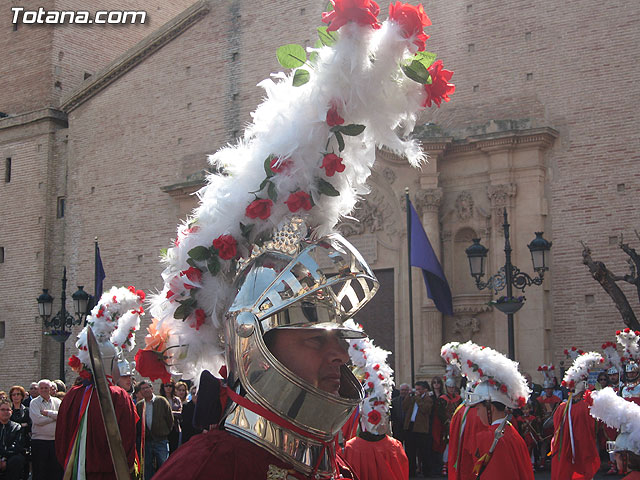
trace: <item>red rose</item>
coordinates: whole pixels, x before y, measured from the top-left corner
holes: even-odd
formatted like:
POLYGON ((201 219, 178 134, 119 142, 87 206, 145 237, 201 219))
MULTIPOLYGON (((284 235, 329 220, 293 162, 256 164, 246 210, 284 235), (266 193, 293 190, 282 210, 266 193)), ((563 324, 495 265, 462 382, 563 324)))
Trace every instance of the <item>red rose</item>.
POLYGON ((128 286, 128 290, 132 293, 135 293, 136 290, 134 286, 128 286))
POLYGON ((115 303, 117 303, 117 298, 115 294, 112 298, 112 302, 115 303))
POLYGON ((500 390, 501 392, 506 394, 507 392, 507 386, 504 384, 503 384, 500 386, 500 390))
POLYGON ((327 125, 331 127, 338 125, 342 125, 344 123, 344 119, 338 114, 337 109, 337 105, 332 102, 331 106, 327 113, 326 118, 327 125))
POLYGON ((380 366, 379 364, 375 364, 373 368, 373 369, 377 371, 378 369, 379 371, 380 366))
POLYGON ((99 308, 98 313, 96 315, 97 318, 100 318, 104 316, 104 308, 100 307, 102 308, 99 308))
POLYGON ((496 381, 492 378, 491 377, 488 381, 489 384, 493 386, 494 385, 496 384, 496 381))
POLYGON ((195 312, 195 325, 190 325, 197 330, 203 325, 206 319, 206 314, 203 309, 196 309, 195 312))
POLYGON ((253 219, 258 218, 265 220, 271 215, 271 209, 273 205, 272 200, 268 199, 260 199, 258 198, 248 205, 245 212, 246 216, 253 219))
POLYGON ((370 375, 368 372, 365 372, 364 377, 364 379, 368 379, 370 375))
POLYGON ((135 356, 136 368, 140 375, 149 378, 152 382, 159 378, 164 382, 169 382, 171 379, 171 375, 167 370, 161 353, 151 350, 138 350, 135 356))
POLYGON ((389 19, 394 21, 399 24, 402 29, 402 35, 407 39, 415 36, 413 43, 418 46, 419 51, 425 51, 425 42, 430 37, 423 32, 424 27, 431 25, 431 22, 420 3, 417 7, 407 4, 403 4, 397 1, 396 4, 391 3, 389 7, 389 19))
POLYGON ((573 346, 571 348, 572 351, 576 351, 577 349, 577 347, 573 346))
POLYGON ((373 425, 376 425, 381 421, 382 417, 379 411, 375 410, 371 410, 368 414, 368 422, 373 425))
POLYGON ((312 207, 311 199, 310 195, 303 191, 298 191, 291 194, 290 195, 287 201, 284 202, 288 207, 291 212, 296 212, 302 208, 307 211, 311 209, 312 207))
POLYGON ((188 279, 192 282, 196 283, 200 283, 201 281, 202 273, 198 268, 194 267, 190 267, 190 268, 184 271, 180 272, 180 276, 187 276, 188 279))
POLYGON ((367 384, 369 388, 373 390, 374 386, 373 382, 368 382, 368 384, 367 384))
POLYGON ((137 290, 136 289, 135 294, 139 297, 140 301, 144 301, 146 297, 146 295, 144 291, 140 290, 137 290))
POLYGON ((473 362, 471 360, 467 360, 467 364, 469 368, 470 366, 470 369, 473 365, 473 362))
POLYGON ((566 348, 564 351, 565 356, 566 355, 568 355, 568 351, 566 348))
POLYGON ((237 243, 233 236, 229 235, 221 235, 213 241, 213 247, 217 249, 219 257, 224 260, 229 260, 235 257, 237 252, 237 243))
POLYGON ((382 382, 384 379, 384 377, 382 373, 380 373, 379 372, 378 377, 382 382))
POLYGON ((74 370, 78 370, 82 365, 82 363, 78 357, 74 355, 72 355, 68 360, 68 365, 74 370))
POLYGON ((478 368, 477 372, 479 376, 483 376, 483 372, 481 368, 478 368))
POLYGON ((333 7, 332 11, 322 13, 322 21, 329 24, 328 31, 335 31, 347 23, 351 21, 355 22, 359 25, 370 25, 375 29, 380 28, 377 18, 379 11, 379 6, 374 0, 330 0, 333 7))
POLYGON ((525 404, 526 406, 526 399, 523 397, 519 397, 517 401, 520 408, 522 408, 525 404))
POLYGON ((616 335, 620 335, 621 334, 621 330, 617 330, 616 333, 616 335))
POLYGON ((173 291, 169 290, 168 289, 166 296, 167 300, 168 299, 175 295, 173 291))
POLYGON ((343 172, 345 169, 345 165, 342 163, 343 159, 332 153, 325 155, 322 163, 321 168, 324 168, 327 176, 331 177, 337 172, 343 172))
POLYGON ((567 382, 563 380, 561 383, 561 386, 565 387, 567 386, 567 382))
POLYGON ((439 107, 442 101, 449 102, 449 95, 455 93, 455 85, 449 82, 454 72, 444 69, 442 60, 437 60, 428 70, 431 77, 432 83, 423 85, 428 96, 422 104, 423 107, 427 106, 431 108, 432 102, 436 104, 439 107))
POLYGON ((271 160, 270 164, 270 168, 273 173, 280 173, 287 170, 292 166, 292 162, 290 158, 283 159, 282 157, 276 157, 271 160))
POLYGON ((542 371, 542 367, 540 365, 538 368, 538 371, 542 371))

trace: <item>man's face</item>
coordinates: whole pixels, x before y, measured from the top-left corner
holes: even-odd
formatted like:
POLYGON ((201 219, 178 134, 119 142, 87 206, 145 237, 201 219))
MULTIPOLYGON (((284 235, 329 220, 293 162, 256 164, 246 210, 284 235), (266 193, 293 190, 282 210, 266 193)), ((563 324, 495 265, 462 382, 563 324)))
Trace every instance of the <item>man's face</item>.
POLYGON ((446 390, 448 395, 451 396, 455 396, 457 393, 457 388, 454 386, 446 386, 446 390))
POLYGON ((553 396, 553 388, 546 388, 545 390, 544 388, 545 394, 548 398, 549 397, 553 396))
POLYGON ((347 352, 348 343, 340 338, 336 332, 319 329, 283 329, 273 331, 274 336, 270 348, 272 354, 287 368, 292 372, 315 387, 326 392, 338 395, 340 384, 341 374, 340 367, 349 361, 349 356, 347 352))
POLYGON ((400 387, 400 396, 403 398, 407 397, 409 395, 410 391, 410 387, 408 385, 404 385, 400 387))
POLYGON ((636 381, 638 378, 639 374, 638 369, 633 369, 635 370, 628 371, 626 374, 628 380, 631 381, 636 381))
POLYGON ((417 384, 415 387, 416 393, 418 396, 422 396, 426 391, 425 387, 421 385, 417 384))
POLYGON ((131 376, 126 375, 128 376, 120 376, 119 380, 118 380, 117 384, 126 391, 130 393, 132 385, 132 380, 131 376))
POLYGON ((152 399, 153 395, 153 389, 151 385, 149 384, 143 384, 140 389, 142 396, 146 401, 150 401, 152 399))
POLYGON ((29 391, 30 396, 33 398, 37 397, 39 395, 38 384, 31 384, 29 391))
POLYGON ((43 399, 47 400, 50 398, 50 394, 51 390, 49 384, 45 382, 42 382, 38 384, 38 393, 43 399))
POLYGON ((616 373, 612 374, 608 374, 609 382, 610 384, 614 385, 618 385, 619 381, 619 373, 616 373))
POLYGON ((4 404, 4 403, 0 405, 0 423, 5 424, 9 421, 12 414, 12 409, 9 404, 4 404))

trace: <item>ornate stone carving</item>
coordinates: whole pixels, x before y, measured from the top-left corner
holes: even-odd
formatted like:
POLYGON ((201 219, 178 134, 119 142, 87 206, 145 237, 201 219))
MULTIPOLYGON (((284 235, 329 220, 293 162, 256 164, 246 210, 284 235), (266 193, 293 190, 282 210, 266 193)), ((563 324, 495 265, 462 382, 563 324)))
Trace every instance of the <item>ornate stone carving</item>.
POLYGON ((510 207, 510 199, 516 195, 516 184, 512 183, 507 184, 489 185, 487 189, 487 194, 491 202, 492 215, 495 227, 498 227, 502 224, 503 220, 502 214, 504 209, 510 207))
POLYGON ((463 221, 469 220, 473 217, 474 209, 474 201, 472 196, 469 192, 463 191, 458 196, 455 202, 455 206, 458 218, 463 221))
POLYGON ((396 175, 395 171, 391 168, 387 167, 385 167, 382 172, 383 176, 390 185, 394 183, 396 179, 396 175))
POLYGON ((418 213, 421 214, 424 212, 438 212, 443 193, 441 188, 434 188, 432 189, 421 189, 417 191, 414 197, 414 205, 418 213))
POLYGON ((384 212, 378 208, 379 202, 369 202, 368 199, 363 199, 357 203, 351 215, 354 219, 344 219, 337 227, 339 232, 346 237, 353 235, 360 235, 366 233, 374 233, 383 229, 384 225, 384 212))
POLYGON ((473 317, 464 317, 455 321, 453 333, 459 336, 461 342, 472 340, 473 335, 480 331, 480 322, 477 318, 473 317))

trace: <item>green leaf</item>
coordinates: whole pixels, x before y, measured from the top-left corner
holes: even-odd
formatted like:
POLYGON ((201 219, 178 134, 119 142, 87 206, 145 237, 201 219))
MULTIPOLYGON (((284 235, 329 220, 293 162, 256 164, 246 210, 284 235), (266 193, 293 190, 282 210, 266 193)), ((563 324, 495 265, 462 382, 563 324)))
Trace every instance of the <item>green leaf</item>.
POLYGON ((361 134, 365 129, 365 125, 355 124, 351 124, 347 125, 342 125, 339 130, 342 134, 350 136, 357 136, 361 134))
POLYGON ((321 178, 318 178, 318 190, 323 194, 329 196, 339 196, 340 192, 337 190, 335 188, 332 184, 321 178))
POLYGON ((331 32, 327 31, 328 26, 322 26, 317 28, 318 36, 323 45, 327 46, 331 46, 336 43, 337 39, 337 34, 331 30, 331 32))
POLYGON ((246 225, 240 222, 240 226, 241 232, 242 237, 249 241, 249 237, 253 228, 254 228, 254 224, 252 224, 246 225))
POLYGON ((179 319, 183 319, 183 320, 189 316, 190 312, 190 310, 184 305, 180 305, 176 310, 174 313, 174 318, 179 319))
POLYGON ((421 52, 417 52, 414 57, 414 60, 419 62, 427 69, 436 61, 437 57, 435 53, 423 51, 421 52))
POLYGON ((197 261, 204 261, 208 259, 211 255, 211 253, 207 247, 202 246, 198 246, 188 251, 188 256, 197 261))
POLYGON ((307 59, 307 57, 305 50, 302 46, 295 44, 288 44, 278 48, 276 53, 278 61, 282 67, 291 69, 303 66, 307 59))
POLYGON ((298 69, 295 73, 293 79, 293 86, 296 87, 306 84, 310 79, 310 73, 306 70, 302 69, 298 69))
POLYGON ((421 84, 426 84, 430 80, 430 76, 426 67, 419 61, 413 60, 410 65, 401 67, 403 71, 407 77, 421 84))
POLYGON ((187 260, 187 264, 191 266, 191 267, 198 268, 198 266, 196 262, 193 258, 188 258, 187 260))
MULTIPOLYGON (((271 163, 276 157, 275 155, 271 154, 265 159, 264 164, 264 169, 268 179, 275 175, 271 168, 271 163)), ((261 190, 265 187, 262 183, 260 189, 261 190)))
POLYGON ((217 256, 210 258, 207 263, 207 267, 210 273, 214 276, 215 276, 219 273, 220 269, 220 263, 217 256))
POLYGON ((271 232, 267 230, 263 232, 257 236, 254 243, 259 247, 263 246, 264 243, 271 238, 271 232))
POLYGON ((160 256, 163 258, 167 256, 168 252, 168 248, 162 248, 160 251, 160 256))
POLYGON ((256 193, 262 191, 265 186, 270 182, 269 178, 265 178, 261 183, 257 192, 253 192, 251 193, 256 193))
POLYGON ((273 182, 269 182, 268 191, 268 197, 275 203, 277 200, 277 195, 276 188, 273 182))
POLYGON ((345 146, 345 142, 343 137, 339 130, 333 133, 334 134, 338 143, 339 151, 341 152, 344 150, 345 146))

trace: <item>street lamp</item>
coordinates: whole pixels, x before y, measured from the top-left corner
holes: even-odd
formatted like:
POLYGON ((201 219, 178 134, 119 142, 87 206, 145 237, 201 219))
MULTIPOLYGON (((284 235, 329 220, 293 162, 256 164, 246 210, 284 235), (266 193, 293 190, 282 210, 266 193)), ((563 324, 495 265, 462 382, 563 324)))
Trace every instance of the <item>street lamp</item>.
POLYGON ((505 265, 499 269, 498 273, 488 278, 485 283, 481 280, 485 273, 486 260, 488 249, 480 244, 480 238, 473 238, 473 244, 465 250, 469 261, 471 275, 475 278, 476 285, 479 290, 486 289, 492 290, 496 293, 506 288, 506 303, 494 303, 494 306, 507 315, 508 321, 508 340, 509 358, 515 359, 513 314, 523 306, 524 298, 517 300, 513 299, 513 286, 523 292, 525 288, 532 285, 542 285, 544 272, 549 269, 547 262, 552 243, 542 237, 543 232, 535 232, 536 237, 528 246, 531 253, 534 271, 537 273, 537 277, 532 277, 521 271, 511 263, 511 249, 509 237, 509 226, 506 207, 503 212, 504 218, 503 226, 505 241, 505 265))
POLYGON ((45 326, 51 330, 44 334, 50 336, 56 341, 60 343, 60 379, 65 382, 65 343, 71 333, 71 327, 80 324, 87 314, 90 297, 87 293, 83 291, 83 287, 79 286, 77 291, 72 296, 74 303, 74 310, 77 318, 74 318, 66 309, 66 267, 64 267, 62 281, 61 304, 61 309, 56 315, 51 318, 53 301, 53 297, 49 294, 47 289, 43 289, 43 292, 37 299, 39 313, 45 326))

